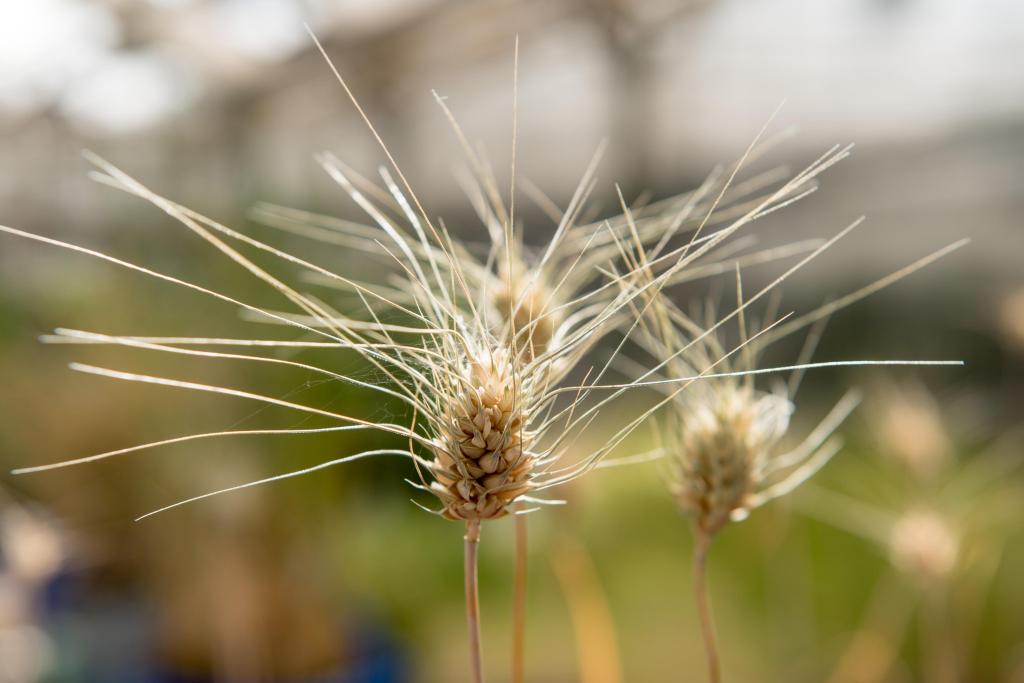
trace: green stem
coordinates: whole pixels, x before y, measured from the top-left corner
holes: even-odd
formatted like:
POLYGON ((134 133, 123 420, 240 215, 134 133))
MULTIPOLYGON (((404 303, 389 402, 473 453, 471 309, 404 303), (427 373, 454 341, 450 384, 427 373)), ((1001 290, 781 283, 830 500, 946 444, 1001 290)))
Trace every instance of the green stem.
POLYGON ((466 533, 464 537, 464 563, 466 608, 470 655, 471 673, 473 683, 483 683, 482 655, 480 628, 477 562, 477 554, 480 532, 480 520, 468 520, 466 524, 466 533))
MULTIPOLYGON (((527 583, 527 519, 525 515, 520 514, 515 517, 515 551, 516 555, 515 568, 512 667, 512 683, 524 683, 525 655, 525 630, 527 583)), ((520 510, 524 506, 520 503, 520 510)))

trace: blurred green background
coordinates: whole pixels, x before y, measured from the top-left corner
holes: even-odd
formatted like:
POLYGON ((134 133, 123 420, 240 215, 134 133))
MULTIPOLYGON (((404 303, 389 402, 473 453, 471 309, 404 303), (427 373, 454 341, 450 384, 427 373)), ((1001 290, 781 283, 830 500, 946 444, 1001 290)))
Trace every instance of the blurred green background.
MULTIPOLYGON (((357 279, 375 276, 364 258, 257 226, 248 212, 259 199, 362 220, 311 157, 327 149, 369 176, 384 159, 302 29, 312 24, 431 211, 469 242, 486 239, 452 175, 460 153, 430 90, 441 93, 506 181, 510 155, 512 45, 520 36, 520 169, 563 206, 599 141, 610 140, 596 195, 599 215, 614 213, 614 181, 632 198, 647 189, 658 198, 694 188, 716 163, 735 160, 784 97, 775 129, 801 128, 758 167, 805 164, 835 142, 857 141, 855 157, 826 174, 816 195, 757 224, 760 244, 831 235, 865 212, 868 223, 786 284, 783 310, 802 310, 867 283, 956 238, 972 237, 971 246, 834 317, 816 358, 963 358, 965 368, 811 373, 797 401, 795 437, 805 434, 849 385, 866 389, 866 403, 842 429, 848 445, 811 484, 720 534, 710 558, 711 583, 728 681, 1024 681, 1024 488, 1021 403, 1024 398, 1024 80, 1024 13, 1011 0, 667 1, 590 0, 447 2, 435 0, 33 0, 0 6, 0 223, 104 251, 260 305, 282 307, 270 291, 157 210, 89 181, 80 149, 93 149, 165 196, 357 279)), ((132 518, 176 500, 391 442, 374 435, 249 436, 172 445, 61 471, 14 477, 5 471, 196 432, 265 427, 316 427, 320 423, 243 400, 118 382, 70 372, 70 361, 235 387, 363 416, 401 418, 401 410, 373 395, 292 371, 113 348, 41 345, 36 338, 58 326, 114 334, 272 338, 281 331, 243 320, 231 307, 80 255, 0 235, 0 631, 0 681, 465 681, 460 527, 427 515, 410 503, 412 467, 398 459, 361 462, 178 509, 137 524, 132 518)), ((663 465, 597 471, 563 491, 569 505, 531 516, 528 681, 597 683, 704 680, 704 665, 692 596, 689 528, 666 490, 663 465)), ((513 566, 513 523, 505 520, 486 526, 481 549, 485 662, 492 681, 508 680, 513 566)), ((550 222, 523 200, 525 239, 540 244, 550 236, 550 222)), ((364 372, 356 356, 334 352, 308 356, 340 372, 364 372)), ((732 292, 725 280, 679 290, 678 300, 732 292)), ((650 448, 650 430, 640 430, 619 455, 650 448)), ((769 265, 744 275, 753 288, 780 270, 769 265)), ((768 360, 787 363, 800 347, 796 340, 768 360)))

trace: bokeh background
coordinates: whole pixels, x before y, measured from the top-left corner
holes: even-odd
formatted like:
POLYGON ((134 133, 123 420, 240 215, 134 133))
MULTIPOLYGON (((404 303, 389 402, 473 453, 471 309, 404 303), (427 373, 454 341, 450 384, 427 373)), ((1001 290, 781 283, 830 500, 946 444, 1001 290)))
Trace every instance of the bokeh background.
MULTIPOLYGON (((91 149, 170 198, 346 272, 367 274, 359 257, 257 226, 249 210, 260 200, 361 219, 312 158, 327 149, 369 176, 384 159, 302 27, 312 25, 429 208, 468 241, 485 238, 451 172, 461 163, 457 144, 430 90, 440 92, 507 182, 511 148, 513 43, 519 35, 520 173, 564 206, 600 141, 609 141, 596 194, 597 215, 614 213, 614 181, 630 196, 665 197, 695 187, 714 165, 736 159, 783 99, 771 130, 798 129, 754 169, 806 164, 834 143, 857 142, 854 156, 826 174, 816 195, 758 224, 757 238, 768 244, 833 234, 863 213, 869 222, 787 283, 783 308, 799 310, 872 281, 957 238, 971 237, 970 246, 834 317, 817 358, 963 358, 965 368, 811 373, 799 398, 798 425, 813 425, 847 386, 863 386, 868 400, 843 429, 848 445, 812 484, 721 534, 711 555, 711 580, 728 681, 1024 681, 1024 487, 1021 464, 1024 346, 1024 10, 1016 0, 481 0, 6 0, 0 4, 0 223, 91 247, 269 306, 273 295, 160 212, 89 180, 81 149, 91 149)), ((225 306, 80 255, 0 235, 0 566, 0 681, 345 681, 459 681, 466 672, 459 529, 413 507, 402 462, 365 462, 197 504, 136 524, 133 517, 183 497, 316 463, 384 440, 336 436, 245 437, 170 446, 63 471, 14 477, 7 470, 199 431, 308 423, 247 402, 78 375, 65 366, 72 360, 232 386, 385 418, 398 408, 312 377, 114 349, 41 345, 36 337, 60 326, 118 334, 263 337, 273 333, 225 306)), ((528 681, 597 683, 702 680, 704 666, 690 589, 690 532, 664 487, 664 468, 652 464, 595 473, 564 491, 570 505, 531 517, 528 681)), ((512 524, 489 524, 482 546, 484 644, 490 680, 507 680, 512 586, 512 524)), ((522 200, 526 241, 542 242, 553 229, 541 212, 522 200)), ((731 292, 725 280, 675 292, 680 299, 731 292)), ((357 358, 318 357, 343 372, 358 369, 357 358)), ((778 271, 766 266, 744 275, 753 287, 778 271)), ((643 433, 625 450, 649 447, 643 433)))

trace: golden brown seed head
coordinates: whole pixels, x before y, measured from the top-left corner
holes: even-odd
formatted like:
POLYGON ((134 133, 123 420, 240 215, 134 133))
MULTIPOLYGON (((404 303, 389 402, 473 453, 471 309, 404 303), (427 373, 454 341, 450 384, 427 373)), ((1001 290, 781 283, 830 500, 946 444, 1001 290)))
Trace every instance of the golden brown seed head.
POLYGON ((517 380, 509 352, 501 350, 470 360, 462 370, 462 383, 449 402, 443 425, 433 447, 435 458, 435 479, 430 488, 442 500, 444 516, 457 520, 478 520, 499 518, 507 514, 510 503, 530 489, 534 459, 529 453, 530 434, 526 431, 523 388, 517 380))
POLYGON ((714 534, 729 521, 743 519, 748 515, 750 498, 757 492, 764 475, 763 470, 772 448, 788 427, 791 404, 783 397, 758 392, 745 386, 724 385, 711 393, 709 402, 687 411, 682 415, 678 479, 674 492, 682 509, 694 516, 698 529, 709 535, 714 534))

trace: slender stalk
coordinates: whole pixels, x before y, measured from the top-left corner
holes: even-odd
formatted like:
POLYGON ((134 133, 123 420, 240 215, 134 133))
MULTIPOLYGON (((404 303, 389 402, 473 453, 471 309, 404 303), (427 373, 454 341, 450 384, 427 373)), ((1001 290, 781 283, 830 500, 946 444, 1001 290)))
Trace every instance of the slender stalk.
POLYGON ((606 595, 592 560, 585 546, 573 536, 566 534, 553 544, 551 564, 566 601, 574 631, 580 683, 622 683, 622 669, 616 631, 606 595))
POLYGON ((885 575, 879 579, 870 598, 862 623, 839 659, 825 683, 881 683, 887 678, 905 637, 914 605, 908 599, 903 585, 894 575, 885 575))
POLYGON ((959 665, 955 642, 951 632, 945 603, 946 597, 940 586, 928 586, 928 593, 925 597, 922 634, 922 649, 924 653, 923 671, 926 675, 926 679, 935 683, 955 683, 959 678, 959 665))
MULTIPOLYGON (((525 653, 525 631, 527 583, 527 516, 520 514, 515 517, 515 573, 513 623, 512 665, 511 669, 512 677, 512 683, 524 683, 525 653)), ((524 507, 522 503, 518 503, 521 511, 524 507)))
POLYGON ((480 532, 480 524, 479 520, 466 521, 466 533, 464 537, 464 564, 466 608, 470 655, 471 672, 473 683, 483 683, 482 656, 480 628, 477 562, 477 554, 480 532))
POLYGON ((707 665, 710 683, 720 683, 721 679, 719 655, 706 579, 706 559, 711 540, 710 535, 702 530, 697 530, 693 564, 693 576, 695 596, 706 653, 707 665))

